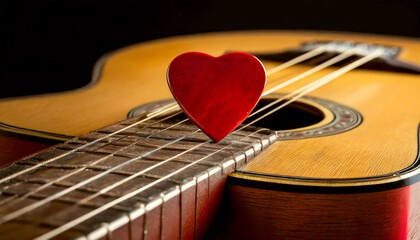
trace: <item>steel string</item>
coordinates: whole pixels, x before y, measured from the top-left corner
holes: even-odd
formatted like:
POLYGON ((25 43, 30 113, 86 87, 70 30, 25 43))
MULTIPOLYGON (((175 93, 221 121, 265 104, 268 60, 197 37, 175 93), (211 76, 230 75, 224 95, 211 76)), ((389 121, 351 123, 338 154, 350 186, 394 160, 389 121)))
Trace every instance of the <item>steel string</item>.
MULTIPOLYGON (((108 157, 111 156, 117 152, 121 151, 122 149, 117 151, 94 162, 93 162, 86 166, 78 169, 55 180, 47 183, 16 199, 16 197, 12 197, 5 200, 0 203, 0 210, 4 204, 14 199, 14 204, 16 204, 16 201, 21 201, 34 194, 48 187, 77 173, 81 171, 102 161, 108 157)), ((299 56, 296 58, 282 64, 275 68, 275 72, 273 68, 267 75, 268 75, 281 70, 298 63, 312 57, 316 56, 325 51, 325 46, 321 46, 311 51, 299 56)), ((142 128, 148 127, 158 123, 179 114, 180 113, 175 114, 160 120, 152 124, 150 124, 142 128)), ((172 127, 168 127, 168 128, 154 134, 160 133, 172 127)), ((176 124, 177 125, 187 120, 188 118, 176 124)), ((104 146, 100 146, 98 149, 102 148, 104 146)), ((56 156, 58 158, 53 160, 57 160, 60 156, 56 156)), ((48 165, 48 162, 43 163, 48 165)), ((66 155, 62 155, 61 157, 63 157, 66 155)), ((82 148, 83 146, 79 147, 82 148)), ((173 106, 168 106, 171 107, 173 106)), ((136 131, 137 132, 140 130, 136 131)), ((212 141, 207 141, 210 142, 212 141)), ((37 166, 32 166, 35 167, 37 166)))
MULTIPOLYGON (((64 175, 59 178, 44 184, 39 187, 16 199, 17 198, 11 199, 11 198, 6 201, 1 202, 0 207, 0 209, 4 208, 4 204, 12 200, 13 200, 13 204, 16 205, 16 203, 21 201, 38 192, 46 188, 75 174, 84 170, 89 167, 93 166, 97 164, 130 146, 131 146, 137 143, 135 142, 129 145, 128 145, 123 148, 118 150, 95 161, 88 164, 88 165, 78 168, 74 171, 64 175)), ((119 139, 119 140, 132 135, 136 133, 142 129, 149 127, 178 115, 181 112, 177 112, 157 121, 147 125, 144 127, 131 134, 119 139)), ((150 135, 145 138, 148 138, 152 136, 163 132, 169 129, 185 122, 190 119, 187 118, 179 122, 161 130, 150 135)), ((77 157, 73 159, 76 159, 82 157, 80 156, 77 157)))
MULTIPOLYGON (((140 188, 133 191, 102 206, 88 213, 65 224, 59 227, 34 239, 36 240, 49 239, 77 225, 82 222, 87 220, 92 217, 120 203, 130 198, 151 187, 177 174, 207 158, 223 150, 227 147, 232 145, 232 143, 214 152, 207 156, 202 158, 179 169, 163 177, 140 188)), ((260 131, 265 129, 260 129, 252 133, 239 140, 234 140, 235 143, 248 137, 260 131)))
MULTIPOLYGON (((33 166, 7 176, 0 179, 0 183, 2 183, 28 172, 66 156, 72 153, 80 150, 91 145, 114 135, 126 130, 139 124, 143 122, 151 119, 159 115, 179 107, 178 104, 175 103, 168 106, 163 109, 159 109, 159 111, 150 113, 147 118, 143 119, 140 121, 132 124, 124 128, 95 140, 72 150, 52 158, 44 161, 33 166)), ((293 59, 286 62, 272 69, 266 74, 267 76, 284 69, 299 63, 322 53, 326 51, 326 46, 320 46, 312 50, 293 59)))
MULTIPOLYGON (((239 141, 245 139, 243 138, 239 140, 235 140, 230 144, 207 156, 193 162, 159 179, 136 190, 129 193, 106 204, 55 229, 35 239, 48 239, 57 235, 108 209, 128 199, 153 186, 175 175, 211 156, 219 152, 227 147, 232 145, 239 141)), ((377 50, 354 62, 345 66, 345 67, 339 69, 314 82, 314 84, 303 91, 296 96, 267 113, 249 123, 237 130, 235 132, 240 130, 253 124, 284 107, 298 99, 304 95, 324 85, 351 70, 383 54, 383 51, 377 50)), ((261 129, 245 137, 252 135, 264 129, 261 129)))
POLYGON ((327 67, 328 67, 344 59, 349 57, 355 53, 356 49, 356 47, 354 47, 350 49, 333 58, 332 58, 325 62, 309 70, 278 85, 266 91, 261 96, 265 96, 278 90, 282 88, 306 77, 327 67))
MULTIPOLYGON (((67 189, 53 195, 36 203, 27 206, 0 219, 0 224, 6 221, 10 221, 10 220, 19 216, 30 210, 40 206, 46 203, 66 194, 71 191, 91 182, 101 177, 106 175, 108 173, 129 163, 135 160, 139 159, 148 155, 158 150, 176 142, 182 139, 177 139, 176 141, 168 143, 161 147, 136 158, 128 160, 128 161, 104 172, 91 178, 77 184, 67 189)), ((164 163, 170 161, 168 160, 166 161, 165 161, 150 167, 148 170, 152 169, 164 163)), ((201 145, 207 143, 212 141, 208 141, 206 142, 201 144, 201 145)), ((199 131, 198 129, 197 131, 190 134, 191 135, 199 131)), ((200 146, 196 146, 194 149, 198 147, 200 146)), ((192 149, 188 151, 188 152, 192 150, 192 149)), ((255 115, 254 113, 252 116, 255 115)), ((185 135, 183 138, 186 137, 185 135)), ((333 64, 332 61, 331 64, 333 64)))
POLYGON ((33 170, 46 164, 51 162, 68 155, 100 141, 119 133, 137 125, 141 123, 151 119, 161 114, 171 110, 177 107, 177 105, 170 107, 161 111, 161 112, 153 114, 153 115, 134 123, 121 129, 109 134, 99 138, 93 141, 69 151, 65 153, 60 155, 44 161, 33 166, 10 175, 1 179, 0 178, 0 183, 2 183, 18 176, 29 171, 33 170))

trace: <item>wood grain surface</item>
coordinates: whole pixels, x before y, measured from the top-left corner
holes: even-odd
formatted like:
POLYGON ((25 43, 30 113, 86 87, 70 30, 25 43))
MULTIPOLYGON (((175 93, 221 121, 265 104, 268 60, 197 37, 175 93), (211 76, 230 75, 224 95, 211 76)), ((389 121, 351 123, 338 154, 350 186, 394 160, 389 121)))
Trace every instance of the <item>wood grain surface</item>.
POLYGON ((208 137, 197 128, 191 121, 179 122, 186 117, 180 114, 171 118, 163 117, 141 122, 143 115, 98 130, 57 145, 50 149, 0 169, 0 178, 3 182, 0 187, 0 235, 2 239, 33 239, 69 222, 74 221, 104 206, 108 207, 57 234, 55 239, 70 239, 86 236, 89 240, 109 235, 107 239, 202 239, 219 208, 225 188, 227 176, 273 142, 276 137, 275 131, 249 126, 222 140, 219 144, 208 141, 208 137), (118 134, 83 148, 79 147, 119 130, 118 134), (29 207, 26 212, 4 221, 4 217, 29 207), (12 173, 19 173, 8 181, 3 178, 12 173), (63 195, 59 194, 75 185, 79 186, 63 195), (50 197, 48 201, 34 207, 34 202, 38 203, 50 197), (137 122, 136 126, 126 129, 124 127, 137 122))
POLYGON ((50 145, 33 141, 21 139, 13 137, 3 136, 0 135, 0 167, 4 166, 11 163, 16 160, 21 158, 49 148, 50 145))
MULTIPOLYGON (((345 194, 284 192, 230 185, 228 193, 231 211, 230 215, 232 225, 227 229, 228 233, 224 237, 228 239, 339 239, 393 240, 417 239, 418 233, 418 225, 408 220, 409 214, 412 219, 419 219, 417 204, 410 202, 410 194, 418 196, 418 192, 411 193, 409 187, 380 192, 345 194)), ((417 189, 419 184, 415 184, 417 189)))
MULTIPOLYGON (((230 185, 228 191, 232 221, 227 236, 239 239, 272 238, 330 239, 404 239, 408 236, 412 239, 417 239, 419 235, 419 184, 378 191, 373 187, 371 192, 350 193, 352 188, 362 185, 377 185, 397 182, 409 185, 418 180, 409 177, 418 176, 419 171, 404 175, 391 175, 413 164, 418 153, 418 125, 420 121, 420 75, 357 69, 310 93, 312 96, 337 102, 359 111, 363 117, 363 124, 350 131, 330 136, 295 140, 279 141, 264 151, 230 178, 237 179, 258 174, 248 180, 295 186, 334 187, 337 181, 349 178, 367 178, 357 182, 349 181, 343 184, 349 192, 340 193, 292 192, 235 185, 230 185), (390 173, 390 176, 377 182, 369 178, 390 173), (299 177, 316 179, 309 182, 301 181, 299 177)), ((21 98, 5 99, 0 102, 0 123, 11 125, 22 129, 17 131, 23 133, 28 129, 66 136, 78 136, 124 119, 128 111, 139 105, 171 97, 166 84, 166 69, 173 58, 184 52, 199 51, 217 56, 229 51, 262 52, 274 52, 298 47, 301 42, 312 40, 348 40, 400 46, 404 49, 398 58, 420 65, 420 42, 415 39, 369 35, 309 32, 267 31, 254 31, 195 35, 158 40, 131 46, 117 51, 100 60, 95 69, 94 79, 97 83, 76 91, 21 98)), ((149 238, 162 238, 161 228, 168 227, 168 232, 179 234, 172 225, 165 225, 167 221, 180 225, 185 236, 194 237, 192 218, 194 213, 191 207, 182 209, 187 217, 179 221, 174 219, 160 222, 158 216, 174 215, 158 207, 146 214, 146 221, 137 219, 137 223, 148 229, 149 238)), ((197 224, 199 236, 206 230, 212 216, 206 216, 209 212, 214 213, 218 206, 211 198, 206 188, 211 181, 203 181, 198 189, 207 199, 194 201, 203 211, 203 216, 198 216, 197 224)), ((272 75, 268 79, 268 88, 310 68, 309 66, 299 65, 272 75)), ((290 92, 336 69, 330 68, 321 71, 291 86, 281 89, 280 93, 290 92)), ((131 228, 126 225, 120 229, 116 229, 112 238, 127 237, 132 234, 140 239, 145 235, 135 231, 144 228, 131 228)), ((268 71, 279 63, 265 61, 264 65, 268 71)), ((217 187, 214 195, 220 200, 223 187, 217 187)), ((195 189, 188 194, 197 195, 195 189)), ((168 204, 181 204, 179 200, 168 204)), ((190 197, 187 204, 193 204, 190 197)))
MULTIPOLYGON (((49 94, 41 96, 2 100, 0 104, 0 122, 22 128, 73 136, 80 135, 123 119, 129 110, 136 106, 153 101, 171 97, 165 80, 166 69, 172 59, 179 54, 190 51, 201 51, 216 56, 230 50, 260 52, 269 52, 298 47, 301 42, 311 40, 350 40, 402 46, 403 50, 399 59, 416 63, 420 62, 420 42, 414 39, 365 35, 310 32, 255 31, 253 32, 236 32, 213 34, 204 34, 153 41, 132 46, 117 51, 109 56, 104 65, 97 83, 92 87, 62 94, 49 94), (42 115, 35 109, 42 109, 42 115)), ((281 141, 260 156, 242 170, 249 171, 291 176, 325 178, 346 178, 375 176, 394 172, 405 168, 413 162, 417 153, 417 127, 420 120, 420 79, 419 75, 365 70, 355 70, 313 92, 309 95, 335 101, 358 110, 364 117, 362 125, 351 131, 333 136, 295 141, 281 141)), ((333 70, 326 69, 300 82, 285 88, 280 92, 289 92, 333 70)), ((268 82, 297 71, 302 71, 310 67, 298 66, 273 75, 268 78, 268 82)), ((267 69, 274 67, 275 63, 263 62, 267 69)))

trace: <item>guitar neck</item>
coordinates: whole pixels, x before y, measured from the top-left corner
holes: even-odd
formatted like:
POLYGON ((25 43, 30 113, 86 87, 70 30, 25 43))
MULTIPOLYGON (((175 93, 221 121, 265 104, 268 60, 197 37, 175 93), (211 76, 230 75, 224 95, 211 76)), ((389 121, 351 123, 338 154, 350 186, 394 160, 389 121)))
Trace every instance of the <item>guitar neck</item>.
POLYGON ((2 183, 2 190, 0 212, 6 222, 0 226, 0 235, 12 238, 17 235, 21 238, 31 238, 46 234, 56 229, 58 236, 63 238, 87 236, 97 238, 116 233, 117 239, 128 239, 132 236, 150 237, 154 239, 161 237, 176 236, 191 238, 204 235, 219 206, 227 175, 238 168, 271 143, 277 139, 275 133, 265 129, 248 127, 229 136, 218 144, 212 142, 189 121, 181 121, 180 117, 163 117, 145 121, 143 115, 92 132, 57 145, 52 149, 22 160, 0 170, 0 177, 13 176, 7 181, 2 183))

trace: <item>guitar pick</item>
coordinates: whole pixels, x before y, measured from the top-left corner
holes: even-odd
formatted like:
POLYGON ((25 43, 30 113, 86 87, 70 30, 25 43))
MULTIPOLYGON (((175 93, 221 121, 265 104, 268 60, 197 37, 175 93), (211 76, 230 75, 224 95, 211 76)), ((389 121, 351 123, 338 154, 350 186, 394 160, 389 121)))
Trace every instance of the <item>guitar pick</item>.
POLYGON ((174 97, 187 116, 206 134, 215 142, 219 142, 245 120, 259 100, 266 84, 266 75, 264 66, 257 58, 250 54, 238 52, 230 53, 217 57, 198 52, 189 52, 180 55, 173 60, 169 66, 167 73, 167 79, 169 87, 174 97))

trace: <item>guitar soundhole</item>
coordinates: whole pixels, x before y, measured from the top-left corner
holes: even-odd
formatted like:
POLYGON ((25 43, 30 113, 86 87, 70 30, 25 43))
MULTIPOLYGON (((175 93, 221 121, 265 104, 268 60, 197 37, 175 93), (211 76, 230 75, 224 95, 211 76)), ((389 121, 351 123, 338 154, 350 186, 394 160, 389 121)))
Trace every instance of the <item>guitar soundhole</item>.
MULTIPOLYGON (((306 104, 302 102, 294 102, 275 112, 253 124, 255 126, 261 127, 268 128, 272 130, 288 130, 306 127, 316 124, 322 121, 325 117, 322 111, 313 106, 306 104)), ((250 118, 245 121, 244 123, 250 122, 258 118, 268 112, 284 103, 285 101, 274 105, 250 118)), ((254 112, 271 103, 277 99, 261 99, 253 111, 254 112)))
MULTIPOLYGON (((360 113, 353 109, 343 105, 323 99, 305 96, 299 100, 288 105, 282 109, 253 124, 255 126, 262 127, 277 131, 277 137, 283 140, 298 139, 327 136, 351 130, 362 123, 362 117, 360 113)), ((174 99, 168 99, 147 104, 134 108, 127 114, 127 118, 131 118, 140 115, 145 117, 150 113, 156 110, 161 109, 174 103, 174 99)), ((268 98, 262 98, 254 110, 254 112, 279 98, 284 95, 279 94, 270 94, 268 98)), ((264 111, 252 117, 244 122, 245 124, 261 116, 279 106, 282 103, 278 103, 264 111)), ((183 113, 176 116, 183 119, 187 117, 183 113)), ((174 114, 170 110, 166 115, 174 114)), ((175 109, 173 111, 180 111, 175 109)))

